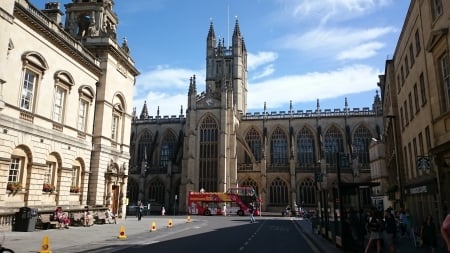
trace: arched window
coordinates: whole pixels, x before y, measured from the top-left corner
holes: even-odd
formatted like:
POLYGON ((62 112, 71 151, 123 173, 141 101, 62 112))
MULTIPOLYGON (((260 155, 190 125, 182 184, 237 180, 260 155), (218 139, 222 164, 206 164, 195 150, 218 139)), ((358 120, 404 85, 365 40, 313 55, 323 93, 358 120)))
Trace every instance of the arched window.
POLYGON ((269 198, 270 205, 277 206, 284 206, 288 204, 288 188, 286 184, 282 179, 278 178, 276 178, 276 179, 272 181, 269 191, 270 191, 269 198))
POLYGON ((354 133, 353 139, 352 150, 352 154, 357 156, 356 157, 358 158, 358 162, 361 166, 366 167, 368 168, 369 164, 369 144, 371 140, 372 136, 370 132, 366 127, 361 126, 359 127, 358 127, 354 133))
POLYGON ((139 190, 139 184, 134 179, 130 178, 129 177, 127 188, 127 196, 129 200, 130 203, 136 203, 138 202, 139 190))
POLYGON ((86 132, 88 124, 89 109, 93 101, 95 94, 94 90, 90 86, 84 85, 78 89, 79 99, 78 112, 77 125, 77 129, 82 132, 86 132))
MULTIPOLYGON (((262 143, 260 134, 253 128, 251 128, 248 132, 245 139, 247 143, 250 148, 255 159, 258 163, 261 160, 262 156, 262 143)), ((251 163, 251 159, 249 158, 247 154, 246 153, 245 159, 245 163, 251 163)))
POLYGON ((63 124, 66 116, 65 113, 66 107, 67 95, 75 84, 72 76, 69 72, 65 71, 57 71, 54 75, 55 86, 54 90, 52 118, 55 123, 63 124))
POLYGON ((39 86, 45 72, 48 68, 48 64, 42 55, 36 52, 31 51, 25 52, 22 56, 23 69, 22 76, 22 84, 20 94, 21 94, 19 104, 20 109, 24 111, 21 115, 21 118, 26 120, 33 121, 34 119, 33 115, 37 103, 39 86))
POLYGON ((324 137, 324 147, 325 157, 327 165, 331 167, 335 167, 337 164, 337 154, 341 152, 344 152, 344 140, 341 132, 334 126, 332 126, 326 133, 324 137))
POLYGON ((171 131, 167 131, 161 144, 160 157, 160 167, 163 169, 167 170, 169 161, 173 160, 175 155, 176 147, 177 143, 176 140, 176 136, 171 131))
POLYGON ((315 153, 314 140, 313 135, 311 131, 305 127, 300 130, 300 131, 297 136, 297 161, 299 165, 299 166, 304 167, 315 165, 315 153))
POLYGON ((200 126, 200 143, 199 166, 199 189, 204 189, 207 191, 217 191, 218 177, 218 126, 215 120, 211 116, 207 116, 203 121, 200 126))
MULTIPOLYGON (((165 187, 164 185, 159 178, 156 178, 150 182, 148 187, 149 193, 148 197, 150 202, 154 202, 164 204, 165 198, 165 187)), ((145 200, 140 200, 143 201, 145 200)))
POLYGON ((254 191, 255 189, 256 194, 259 194, 259 190, 258 185, 256 181, 250 178, 248 178, 246 179, 239 184, 242 186, 253 187, 254 191))
POLYGON ((288 144, 286 135, 278 126, 273 133, 271 139, 271 164, 274 165, 287 165, 288 163, 288 144))
POLYGON ((151 151, 152 153, 152 139, 153 139, 152 135, 149 131, 145 131, 143 135, 139 138, 138 145, 138 159, 137 163, 138 167, 141 166, 141 165, 145 158, 147 160, 147 164, 151 164, 152 162, 151 151))
POLYGON ((316 205, 316 195, 314 183, 311 179, 308 178, 299 184, 298 189, 298 198, 299 198, 297 202, 300 206, 316 205))

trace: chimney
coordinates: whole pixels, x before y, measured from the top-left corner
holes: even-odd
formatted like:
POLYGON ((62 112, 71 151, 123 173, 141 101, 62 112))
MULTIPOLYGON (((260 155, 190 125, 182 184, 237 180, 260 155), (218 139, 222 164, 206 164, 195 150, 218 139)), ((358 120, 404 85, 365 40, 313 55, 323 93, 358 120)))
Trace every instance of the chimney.
POLYGON ((59 2, 47 2, 45 5, 45 9, 41 11, 47 16, 47 17, 51 19, 59 25, 62 25, 61 18, 64 14, 60 9, 60 5, 59 2))

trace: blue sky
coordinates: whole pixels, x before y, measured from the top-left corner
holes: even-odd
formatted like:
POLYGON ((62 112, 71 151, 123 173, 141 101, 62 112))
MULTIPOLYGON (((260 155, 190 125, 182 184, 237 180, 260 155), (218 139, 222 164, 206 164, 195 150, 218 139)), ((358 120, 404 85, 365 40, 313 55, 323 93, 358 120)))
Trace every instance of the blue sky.
MULTIPOLYGON (((139 114, 146 100, 150 115, 155 115, 159 105, 161 115, 179 115, 181 104, 186 109, 189 79, 194 73, 197 77, 197 87, 199 92, 204 90, 206 47, 206 36, 212 19, 217 37, 223 38, 227 46, 237 17, 248 51, 248 112, 261 112, 266 101, 268 111, 288 111, 291 99, 295 110, 315 110, 319 98, 321 109, 343 108, 346 96, 350 108, 371 107, 377 88, 378 75, 383 74, 386 59, 392 58, 410 1, 406 0, 190 0, 115 0, 114 9, 119 18, 118 33, 119 42, 126 36, 134 60, 141 74, 137 79, 133 104, 139 114)), ((45 0, 31 0, 41 10, 44 6, 45 0)), ((65 4, 72 1, 61 1, 65 4)))

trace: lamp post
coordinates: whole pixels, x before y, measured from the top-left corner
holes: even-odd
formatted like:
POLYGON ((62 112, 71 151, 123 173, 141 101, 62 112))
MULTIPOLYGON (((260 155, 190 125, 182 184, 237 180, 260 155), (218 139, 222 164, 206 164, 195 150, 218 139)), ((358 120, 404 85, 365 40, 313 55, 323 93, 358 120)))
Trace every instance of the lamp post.
POLYGON ((403 189, 402 178, 400 174, 398 147, 397 146, 397 131, 395 122, 396 116, 394 115, 387 115, 386 118, 388 118, 392 124, 392 130, 394 139, 393 146, 394 144, 395 164, 396 168, 397 180, 399 188, 400 193, 399 196, 400 199, 399 200, 400 207, 403 207, 403 189))

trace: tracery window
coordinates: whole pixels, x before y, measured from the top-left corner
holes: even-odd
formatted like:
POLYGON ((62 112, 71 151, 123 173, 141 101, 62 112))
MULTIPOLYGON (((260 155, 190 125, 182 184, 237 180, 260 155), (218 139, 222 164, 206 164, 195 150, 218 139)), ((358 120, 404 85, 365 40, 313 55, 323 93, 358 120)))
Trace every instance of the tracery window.
POLYGON ((164 204, 165 198, 165 187, 164 185, 159 178, 156 178, 150 182, 148 189, 149 196, 148 196, 150 201, 159 203, 164 204))
POLYGON ((278 127, 277 127, 273 133, 272 135, 271 142, 271 161, 272 165, 287 165, 288 163, 288 146, 287 137, 285 133, 278 127))
POLYGON ((258 185, 256 181, 250 178, 248 178, 243 181, 242 181, 240 185, 245 187, 245 186, 249 187, 253 187, 253 188, 258 196, 259 192, 259 190, 258 185))
POLYGON ((314 182, 310 179, 308 178, 306 179, 298 185, 298 194, 299 198, 297 202, 297 204, 301 206, 306 205, 315 205, 316 203, 316 192, 314 182))
POLYGON ((151 154, 152 150, 152 141, 153 137, 151 132, 147 131, 145 131, 143 135, 139 138, 138 145, 138 159, 137 163, 138 167, 141 166, 141 165, 145 158, 147 160, 147 164, 151 164, 152 160, 151 154))
POLYGON ((129 202, 132 203, 137 203, 138 201, 139 190, 139 186, 137 182, 134 179, 130 178, 129 177, 127 188, 127 197, 129 198, 129 202))
POLYGON ((170 131, 168 131, 164 137, 164 138, 161 144, 160 157, 160 167, 164 169, 168 168, 169 161, 173 159, 175 155, 176 145, 176 136, 170 131))
POLYGON ((281 179, 277 177, 275 180, 273 180, 270 186, 269 191, 270 191, 269 196, 269 201, 270 205, 277 206, 284 206, 288 204, 288 188, 285 182, 281 179))
POLYGON ((215 120, 211 116, 207 116, 203 121, 200 126, 200 137, 199 171, 199 189, 203 189, 207 191, 217 191, 218 179, 218 126, 215 120))
POLYGON ((344 140, 341 132, 334 126, 332 126, 326 133, 324 136, 324 153, 327 165, 332 167, 336 166, 337 162, 337 154, 341 152, 344 152, 344 140))
MULTIPOLYGON (((260 134, 253 128, 251 128, 248 132, 245 139, 256 161, 259 162, 262 158, 262 143, 260 134)), ((245 159, 245 163, 251 163, 251 159, 249 158, 247 154, 246 153, 245 159)))
POLYGON ((365 127, 360 126, 355 131, 353 139, 352 152, 358 159, 358 163, 364 165, 364 167, 368 167, 369 163, 369 144, 371 140, 372 136, 369 130, 365 127))
POLYGON ((297 161, 299 165, 303 167, 310 166, 314 165, 316 160, 315 157, 315 153, 314 140, 313 135, 311 131, 305 127, 300 130, 300 131, 297 136, 297 161))

